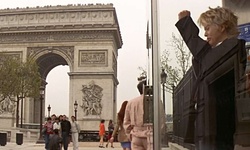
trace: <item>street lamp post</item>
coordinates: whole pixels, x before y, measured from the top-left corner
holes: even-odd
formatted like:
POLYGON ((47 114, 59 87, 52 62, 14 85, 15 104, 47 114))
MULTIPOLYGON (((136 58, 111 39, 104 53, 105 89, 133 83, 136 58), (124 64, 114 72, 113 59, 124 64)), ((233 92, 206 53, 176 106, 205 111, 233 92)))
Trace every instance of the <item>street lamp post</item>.
POLYGON ((43 115, 43 109, 42 111, 43 105, 44 95, 45 91, 44 93, 45 90, 43 86, 41 86, 40 89, 40 133, 38 141, 36 142, 37 144, 40 143, 44 143, 44 140, 42 134, 42 129, 43 115))
POLYGON ((50 117, 51 106, 49 104, 47 108, 48 110, 48 117, 50 117))
POLYGON ((77 101, 75 101, 74 105, 75 117, 76 121, 77 119, 77 111, 78 105, 77 101))
POLYGON ((163 89, 163 103, 164 115, 164 117, 166 112, 164 111, 166 111, 165 108, 165 86, 167 75, 165 72, 165 69, 162 69, 161 76, 161 81, 163 89))
POLYGON ((20 126, 22 129, 23 125, 23 99, 26 97, 22 96, 18 98, 22 99, 21 100, 21 124, 20 126))
MULTIPOLYGON (((164 116, 166 118, 165 102, 165 86, 167 75, 165 72, 165 69, 162 69, 161 76, 161 81, 163 89, 163 102, 164 116)), ((162 142, 164 143, 161 143, 165 146, 168 146, 168 143, 167 132, 165 129, 165 134, 164 134, 162 139, 163 141, 162 142)))

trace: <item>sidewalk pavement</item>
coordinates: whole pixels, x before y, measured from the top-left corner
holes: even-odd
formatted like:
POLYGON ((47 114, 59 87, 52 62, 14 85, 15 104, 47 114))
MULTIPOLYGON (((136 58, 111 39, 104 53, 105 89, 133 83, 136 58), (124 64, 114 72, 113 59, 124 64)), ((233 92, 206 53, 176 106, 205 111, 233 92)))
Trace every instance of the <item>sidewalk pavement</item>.
MULTIPOLYGON (((18 145, 15 143, 8 143, 4 146, 0 146, 0 150, 44 150, 44 144, 28 143, 23 143, 22 145, 18 145)), ((109 143, 109 147, 107 148, 99 148, 99 142, 79 142, 79 150, 99 150, 103 149, 110 150, 122 150, 122 149, 119 142, 115 142, 114 145, 115 148, 111 148, 109 143)), ((68 150, 73 150, 72 143, 71 143, 68 150)), ((168 148, 164 148, 161 150, 171 150, 168 148)))
MULTIPOLYGON (((45 150, 44 145, 45 144, 28 143, 23 143, 22 145, 18 145, 15 143, 8 143, 4 146, 0 146, 0 150, 31 150, 45 150)), ((104 148, 99 148, 99 142, 79 142, 79 150, 99 150, 104 148)), ((117 150, 122 150, 120 143, 117 142, 113 144, 115 148, 111 148, 109 143, 109 147, 104 149, 117 150)), ((72 143, 68 145, 70 146, 69 147, 68 150, 73 150, 72 143)))

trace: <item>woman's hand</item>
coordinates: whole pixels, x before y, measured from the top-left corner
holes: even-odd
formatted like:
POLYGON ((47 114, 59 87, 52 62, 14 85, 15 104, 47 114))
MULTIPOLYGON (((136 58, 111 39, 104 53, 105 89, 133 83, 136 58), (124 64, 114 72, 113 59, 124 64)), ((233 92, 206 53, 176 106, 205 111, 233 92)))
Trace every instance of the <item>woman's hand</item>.
POLYGON ((181 11, 178 15, 179 19, 179 20, 187 16, 190 16, 191 15, 190 11, 186 10, 181 11))
POLYGON ((132 135, 131 133, 128 140, 131 141, 132 141, 132 135))

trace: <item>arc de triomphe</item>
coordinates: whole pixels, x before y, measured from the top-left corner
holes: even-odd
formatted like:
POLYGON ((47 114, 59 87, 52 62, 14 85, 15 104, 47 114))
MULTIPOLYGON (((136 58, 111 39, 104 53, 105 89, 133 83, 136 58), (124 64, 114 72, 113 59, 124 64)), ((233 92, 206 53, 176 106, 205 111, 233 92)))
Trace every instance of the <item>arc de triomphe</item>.
MULTIPOLYGON (((113 119, 116 113, 116 97, 118 81, 117 76, 117 62, 118 50, 122 45, 122 41, 115 9, 112 4, 98 4, 94 5, 92 4, 84 5, 80 4, 78 5, 56 6, 50 6, 31 8, 21 8, 0 10, 0 51, 12 55, 18 56, 24 61, 29 56, 35 58, 39 66, 42 78, 45 80, 49 72, 55 67, 59 65, 68 65, 70 69, 69 76, 70 81, 69 85, 69 114, 74 115, 74 105, 75 99, 78 103, 78 121, 84 130, 97 130, 100 119, 108 120, 113 119)), ((25 98, 24 103, 24 110, 23 123, 40 123, 40 99, 25 98)), ((1 111, 0 117, 6 121, 0 124, 0 128, 6 128, 12 126, 15 120, 13 112, 7 112, 1 111)), ((43 113, 45 107, 43 103, 43 113)))

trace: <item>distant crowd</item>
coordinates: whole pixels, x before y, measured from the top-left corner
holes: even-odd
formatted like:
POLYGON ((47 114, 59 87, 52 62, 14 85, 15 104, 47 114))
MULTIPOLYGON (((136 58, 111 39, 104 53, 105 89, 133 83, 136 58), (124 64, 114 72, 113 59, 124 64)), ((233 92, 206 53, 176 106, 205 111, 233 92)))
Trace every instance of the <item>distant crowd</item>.
POLYGON ((45 141, 45 149, 48 150, 60 150, 63 148, 64 150, 68 150, 68 145, 72 140, 73 146, 73 150, 78 150, 78 136, 80 131, 80 127, 76 120, 75 116, 71 116, 71 120, 70 122, 66 115, 61 115, 57 117, 54 113, 52 116, 47 118, 47 120, 43 125, 42 133, 45 141))

